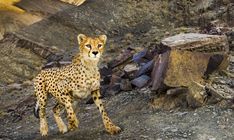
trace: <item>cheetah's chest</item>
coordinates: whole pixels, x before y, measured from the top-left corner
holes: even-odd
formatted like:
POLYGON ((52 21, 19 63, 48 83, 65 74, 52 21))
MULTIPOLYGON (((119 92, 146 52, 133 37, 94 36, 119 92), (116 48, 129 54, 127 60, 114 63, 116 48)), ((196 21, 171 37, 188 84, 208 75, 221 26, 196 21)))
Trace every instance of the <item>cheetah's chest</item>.
POLYGON ((79 84, 76 86, 74 87, 77 87, 73 89, 73 95, 79 98, 85 98, 91 94, 91 92, 100 88, 100 82, 99 77, 95 74, 91 76, 87 76, 87 74, 83 81, 83 84, 79 84))
POLYGON ((91 90, 92 91, 99 89, 99 85, 100 85, 98 80, 93 81, 87 82, 87 85, 84 87, 79 87, 73 90, 73 96, 80 98, 86 98, 91 94, 91 90))

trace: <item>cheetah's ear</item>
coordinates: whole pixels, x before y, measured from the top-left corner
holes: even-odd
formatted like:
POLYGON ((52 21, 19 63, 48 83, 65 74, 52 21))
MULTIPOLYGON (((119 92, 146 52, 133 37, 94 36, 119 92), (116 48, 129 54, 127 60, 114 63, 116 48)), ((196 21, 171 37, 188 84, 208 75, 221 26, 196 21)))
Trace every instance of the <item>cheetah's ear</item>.
POLYGON ((106 35, 100 35, 99 38, 103 43, 104 45, 106 43, 107 37, 106 35))
POLYGON ((78 41, 78 44, 82 44, 80 43, 83 42, 86 38, 87 37, 83 34, 79 34, 77 37, 78 41))

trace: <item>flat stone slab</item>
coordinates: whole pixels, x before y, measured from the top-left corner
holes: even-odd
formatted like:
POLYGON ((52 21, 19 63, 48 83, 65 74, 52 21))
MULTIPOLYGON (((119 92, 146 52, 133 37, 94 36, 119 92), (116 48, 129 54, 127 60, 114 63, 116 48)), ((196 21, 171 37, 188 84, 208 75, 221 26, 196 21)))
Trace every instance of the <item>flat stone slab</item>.
POLYGON ((146 75, 143 75, 139 77, 132 80, 131 83, 137 87, 140 88, 144 87, 150 79, 150 77, 146 75))
POLYGON ((163 45, 167 46, 173 49, 185 50, 203 52, 219 52, 223 51, 226 52, 229 50, 228 47, 228 41, 226 36, 224 35, 213 35, 194 33, 187 33, 185 34, 180 34, 166 38, 161 41, 163 45))

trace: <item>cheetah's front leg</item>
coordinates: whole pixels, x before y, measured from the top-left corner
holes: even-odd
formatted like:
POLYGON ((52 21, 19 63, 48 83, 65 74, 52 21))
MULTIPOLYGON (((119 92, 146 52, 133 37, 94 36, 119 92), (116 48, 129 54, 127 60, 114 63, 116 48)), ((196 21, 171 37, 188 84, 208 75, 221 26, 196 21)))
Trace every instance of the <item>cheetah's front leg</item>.
POLYGON ((72 99, 68 96, 64 96, 63 99, 63 103, 67 112, 68 124, 68 128, 69 130, 73 130, 77 128, 79 123, 78 119, 77 119, 76 115, 72 106, 72 99))
POLYGON ((113 123, 107 115, 107 114, 104 109, 104 107, 101 100, 100 99, 100 91, 98 90, 94 90, 96 91, 92 91, 92 97, 99 110, 102 115, 103 122, 107 132, 108 132, 113 135, 114 134, 116 134, 120 132, 121 130, 121 128, 113 124, 113 123))

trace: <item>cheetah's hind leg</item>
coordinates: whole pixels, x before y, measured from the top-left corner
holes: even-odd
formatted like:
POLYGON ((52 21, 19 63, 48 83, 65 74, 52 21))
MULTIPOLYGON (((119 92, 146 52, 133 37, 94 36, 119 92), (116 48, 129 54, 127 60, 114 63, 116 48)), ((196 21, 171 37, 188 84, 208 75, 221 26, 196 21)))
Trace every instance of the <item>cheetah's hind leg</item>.
POLYGON ((47 94, 45 90, 45 85, 43 83, 43 78, 39 77, 38 77, 36 81, 34 83, 34 88, 37 99, 37 103, 35 108, 34 111, 35 116, 39 116, 40 120, 40 132, 42 136, 48 135, 48 126, 45 112, 46 113, 45 109, 46 111, 47 98, 47 94))
POLYGON ((62 133, 66 133, 68 131, 67 127, 63 121, 60 115, 61 110, 64 108, 64 107, 65 106, 59 103, 58 103, 54 106, 53 110, 54 116, 54 118, 56 122, 60 132, 62 133))

